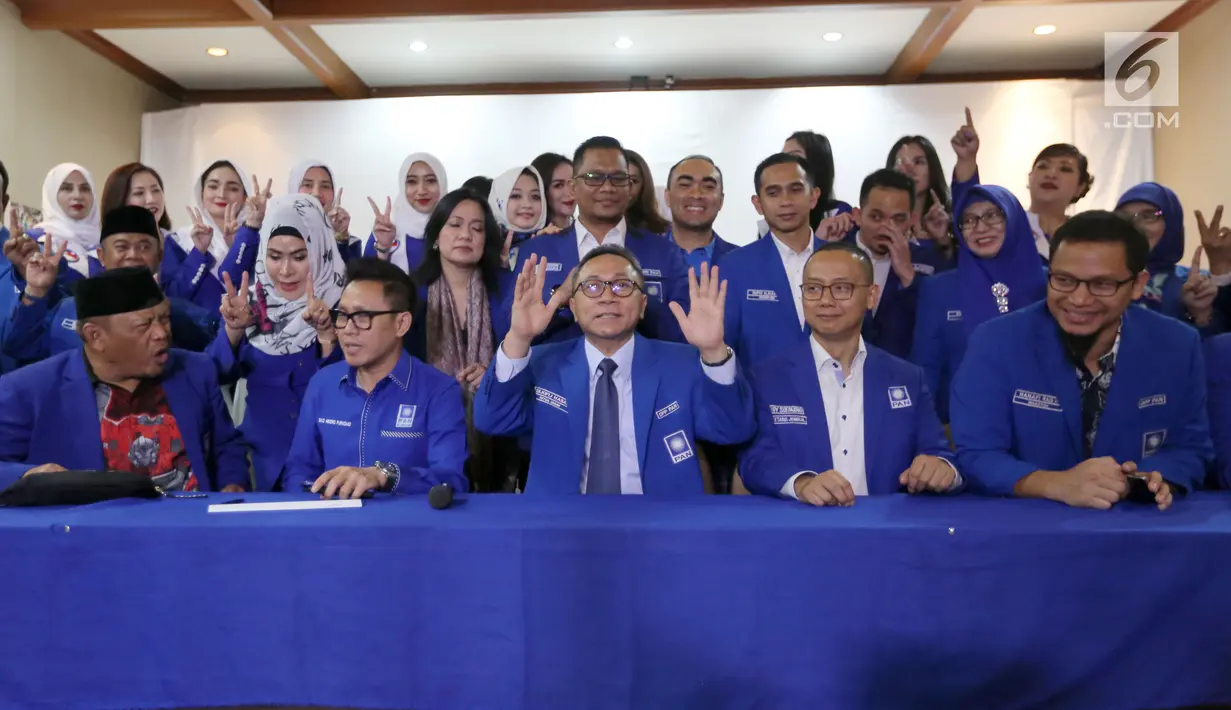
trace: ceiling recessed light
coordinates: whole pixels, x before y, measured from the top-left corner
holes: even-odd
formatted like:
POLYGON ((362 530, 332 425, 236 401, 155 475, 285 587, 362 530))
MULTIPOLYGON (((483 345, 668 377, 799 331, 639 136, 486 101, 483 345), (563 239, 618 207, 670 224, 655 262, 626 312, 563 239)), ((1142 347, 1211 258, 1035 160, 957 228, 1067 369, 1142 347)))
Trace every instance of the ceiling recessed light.
POLYGON ((1056 33, 1057 29, 1056 25, 1046 24, 1035 27, 1033 31, 1034 34, 1040 36, 1044 36, 1056 33))
POLYGON ((829 42, 835 42, 841 40, 843 36, 840 32, 828 32, 822 35, 822 40, 829 42))
POLYGON ((615 41, 614 46, 617 48, 622 50, 631 48, 634 45, 631 39, 627 37, 620 37, 615 41))
POLYGON ((216 47, 210 47, 206 49, 206 53, 210 56, 215 57, 226 57, 229 53, 226 48, 216 47))
POLYGON ((409 45, 410 50, 414 52, 419 53, 426 51, 428 47, 426 43, 422 41, 414 41, 409 45))

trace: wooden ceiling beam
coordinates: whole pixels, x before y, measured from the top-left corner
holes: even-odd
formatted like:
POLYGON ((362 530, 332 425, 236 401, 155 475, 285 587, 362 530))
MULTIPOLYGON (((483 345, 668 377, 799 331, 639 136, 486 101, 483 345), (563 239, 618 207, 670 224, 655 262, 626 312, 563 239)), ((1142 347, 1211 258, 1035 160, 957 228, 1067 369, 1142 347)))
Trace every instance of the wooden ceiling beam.
POLYGON ((167 2, 152 0, 16 0, 24 26, 36 30, 89 30, 135 28, 171 28, 205 26, 250 26, 254 22, 230 0, 175 0, 167 2))
POLYGON ((891 84, 912 82, 918 80, 967 18, 982 0, 961 0, 957 4, 942 8, 933 8, 924 19, 911 38, 903 48, 885 75, 885 82, 891 84))
POLYGON ((254 22, 265 29, 286 49, 294 56, 339 99, 356 99, 369 98, 371 91, 363 81, 311 27, 306 24, 280 22, 275 20, 271 9, 261 0, 231 0, 254 22))
MULTIPOLYGON (((540 82, 373 87, 373 98, 389 98, 425 96, 602 93, 642 90, 630 87, 629 81, 595 81, 591 82, 540 82)), ((802 76, 753 78, 677 79, 671 91, 740 90, 842 86, 874 86, 887 84, 885 75, 802 76)), ((325 88, 303 89, 233 90, 206 90, 185 92, 184 102, 189 104, 332 100, 338 98, 325 88)), ((1063 79, 1102 80, 1102 74, 1091 69, 1020 72, 983 72, 925 75, 917 83, 965 83, 1063 79)), ((660 80, 648 86, 651 91, 667 91, 660 80)))
POLYGON ((70 30, 63 33, 169 97, 177 101, 182 101, 186 91, 181 85, 127 53, 122 49, 91 30, 70 30))
POLYGON ((1188 0, 1150 28, 1149 32, 1178 32, 1185 26, 1218 2, 1218 0, 1188 0))

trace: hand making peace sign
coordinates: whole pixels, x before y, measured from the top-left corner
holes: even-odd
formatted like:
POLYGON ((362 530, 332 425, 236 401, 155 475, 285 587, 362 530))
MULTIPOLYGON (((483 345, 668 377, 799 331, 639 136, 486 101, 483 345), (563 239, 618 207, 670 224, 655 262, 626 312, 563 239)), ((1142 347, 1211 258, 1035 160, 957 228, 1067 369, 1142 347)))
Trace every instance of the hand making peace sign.
POLYGON ((190 232, 190 237, 196 249, 203 254, 208 254, 213 235, 213 229, 205 223, 201 210, 191 207, 187 208, 193 225, 190 232))
POLYGON ((340 188, 336 191, 334 199, 329 205, 325 206, 327 216, 333 230, 336 240, 343 243, 349 240, 349 231, 351 219, 350 215, 342 206, 343 189, 340 188))
POLYGON ((263 222, 267 203, 272 196, 272 179, 268 179, 265 189, 261 189, 258 176, 252 175, 253 190, 246 200, 247 211, 245 222, 247 226, 255 230, 259 230, 263 222))
POLYGON ((392 203, 390 198, 386 197, 386 206, 383 212, 377 207, 377 203, 370 197, 367 198, 373 211, 375 219, 373 227, 373 234, 378 252, 382 258, 387 258, 388 252, 392 250, 396 237, 396 231, 391 217, 392 203))

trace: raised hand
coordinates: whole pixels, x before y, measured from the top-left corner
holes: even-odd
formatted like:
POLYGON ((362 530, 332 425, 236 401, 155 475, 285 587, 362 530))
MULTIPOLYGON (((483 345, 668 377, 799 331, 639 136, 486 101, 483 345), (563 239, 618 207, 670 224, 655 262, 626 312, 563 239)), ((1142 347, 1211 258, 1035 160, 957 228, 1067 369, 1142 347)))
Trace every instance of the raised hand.
POLYGON ((377 251, 382 258, 387 258, 388 252, 392 251, 396 236, 396 231, 391 217, 392 207, 392 200, 387 197, 386 206, 383 212, 378 208, 376 202, 369 196, 368 201, 373 211, 374 216, 373 235, 375 239, 377 251))
POLYGON ((564 230, 554 224, 549 223, 542 229, 537 232, 532 236, 536 236, 548 234, 555 234, 559 233, 564 230))
POLYGON ((891 240, 889 246, 889 253, 892 269, 897 275, 903 287, 909 287, 913 282, 916 276, 912 260, 909 243, 905 234, 905 230, 894 227, 890 227, 891 240))
POLYGON ((307 286, 307 303, 302 314, 304 321, 312 325, 317 332, 318 340, 323 343, 332 343, 335 337, 334 330, 328 304, 315 296, 313 281, 309 279, 307 286))
POLYGON ((349 231, 351 219, 350 215, 342 206, 343 189, 339 188, 336 192, 333 202, 326 207, 326 213, 329 220, 337 241, 345 243, 349 240, 349 231))
POLYGON ((822 220, 815 231, 817 237, 827 242, 841 241, 850 230, 856 225, 855 216, 851 213, 839 213, 822 220))
POLYGON ((223 224, 221 226, 221 230, 225 243, 229 249, 232 244, 239 228, 238 216, 240 211, 240 207, 238 203, 229 203, 224 210, 223 224))
POLYGON ((542 295, 544 289, 548 261, 546 257, 539 259, 533 253, 524 264, 516 279, 511 317, 511 327, 502 347, 509 358, 518 359, 527 356, 532 340, 547 328, 557 310, 567 303, 571 295, 572 272, 545 304, 542 295))
POLYGON ((10 202, 5 210, 4 217, 5 223, 8 227, 10 235, 3 245, 3 255, 11 263, 18 274, 24 276, 27 260, 40 249, 35 240, 25 236, 15 202, 10 202))
POLYGON ((253 189, 246 201, 247 212, 244 224, 255 230, 259 230, 263 222, 268 201, 272 196, 272 179, 268 180, 264 189, 262 191, 257 175, 252 176, 253 189))
POLYGON ((18 213, 16 203, 10 201, 4 211, 4 225, 8 227, 10 235, 8 239, 21 239, 24 235, 24 231, 18 213))
POLYGON ((503 269, 511 269, 510 256, 512 245, 512 241, 515 233, 511 228, 506 231, 501 253, 501 265, 503 269))
POLYGON ((188 207, 188 211, 193 225, 190 233, 190 237, 196 249, 203 254, 208 254, 213 235, 213 229, 208 225, 205 222, 201 211, 192 207, 188 207))
POLYGON ((223 277, 225 292, 221 300, 220 313, 229 338, 234 346, 238 344, 239 340, 247 329, 255 320, 249 298, 249 277, 247 271, 243 274, 238 292, 228 273, 224 272, 223 277))
POLYGON ((724 339, 724 315, 728 282, 719 280, 719 268, 702 263, 699 279, 696 273, 690 266, 689 278, 690 311, 686 316, 682 307, 674 301, 668 305, 677 320, 687 342, 700 350, 703 361, 716 362, 723 360, 728 356, 724 339))
POLYGON ((959 161, 968 161, 972 163, 976 160, 980 144, 979 136, 974 126, 971 112, 968 106, 965 110, 965 123, 957 131, 951 140, 951 145, 959 161))
POLYGON ((67 241, 61 243, 58 248, 53 248, 53 235, 49 232, 44 234, 42 251, 36 251, 30 256, 25 265, 26 293, 33 298, 45 298, 56 282, 60 263, 68 248, 67 241))
POLYGON ((1198 222, 1202 246, 1210 262, 1210 273, 1220 276, 1231 272, 1231 227, 1220 226, 1224 207, 1219 204, 1214 213, 1213 218, 1208 225, 1201 211, 1194 212, 1198 222))
POLYGON ((922 216, 922 226, 926 236, 939 243, 948 243, 950 235, 949 230, 951 218, 949 214, 945 209, 943 202, 934 190, 931 190, 932 204, 927 213, 922 216))
POLYGON ((1201 265, 1203 246, 1198 246, 1195 252, 1190 271, 1182 288, 1181 297, 1183 303, 1195 324, 1200 327, 1208 325, 1213 313, 1213 303, 1218 293, 1218 289, 1213 283, 1208 274, 1201 273, 1201 265))
POLYGON ((467 366, 458 374, 456 378, 463 389, 472 394, 477 391, 481 379, 487 368, 483 365, 475 363, 467 366))

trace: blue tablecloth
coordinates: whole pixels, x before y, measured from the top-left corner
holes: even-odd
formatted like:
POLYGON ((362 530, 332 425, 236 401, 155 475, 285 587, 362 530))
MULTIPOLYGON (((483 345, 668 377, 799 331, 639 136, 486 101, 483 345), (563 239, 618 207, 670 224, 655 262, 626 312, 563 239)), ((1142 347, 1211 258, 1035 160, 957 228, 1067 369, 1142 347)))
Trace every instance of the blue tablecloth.
POLYGON ((206 504, 237 497, 213 494, 210 500, 115 501, 76 509, 0 510, 1 559, 0 704, 2 708, 92 710, 278 703, 427 710, 675 710, 756 709, 987 710, 1017 708, 1136 710, 1231 700, 1231 497, 1209 493, 1180 501, 1168 512, 1126 504, 1108 512, 1073 510, 1049 502, 954 498, 863 498, 851 509, 814 509, 790 502, 744 497, 708 497, 680 503, 629 497, 540 500, 512 495, 475 496, 450 511, 431 511, 423 498, 370 500, 362 510, 206 514, 206 504))

